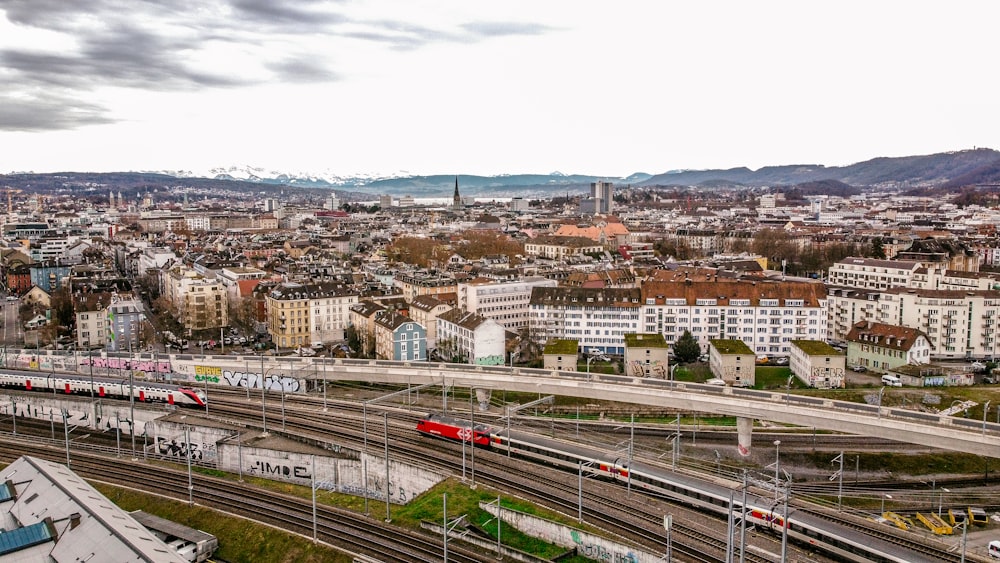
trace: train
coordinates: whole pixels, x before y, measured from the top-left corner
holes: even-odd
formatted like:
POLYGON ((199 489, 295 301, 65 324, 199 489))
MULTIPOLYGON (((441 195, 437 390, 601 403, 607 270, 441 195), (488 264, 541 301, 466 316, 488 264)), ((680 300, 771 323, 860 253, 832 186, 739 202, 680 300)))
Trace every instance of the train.
POLYGON ((142 381, 131 384, 128 379, 98 377, 94 378, 64 374, 39 372, 0 372, 0 387, 47 392, 54 394, 81 395, 119 399, 128 399, 132 397, 141 402, 158 402, 174 405, 190 407, 205 407, 207 403, 207 396, 203 390, 171 384, 142 381))
MULTIPOLYGON (((731 510, 738 512, 742 510, 742 492, 738 491, 730 507, 732 488, 690 476, 620 458, 610 459, 600 451, 534 435, 511 432, 508 437, 506 431, 479 424, 471 431, 471 422, 437 414, 431 414, 418 421, 417 430, 422 435, 456 441, 473 442, 476 446, 489 448, 502 453, 510 453, 566 469, 613 480, 672 499, 692 507, 728 517, 731 510)), ((781 534, 787 522, 787 535, 790 540, 825 552, 841 559, 861 563, 875 562, 888 563, 930 563, 939 559, 907 549, 789 506, 786 513, 780 502, 755 495, 748 495, 746 505, 746 524, 781 534)))

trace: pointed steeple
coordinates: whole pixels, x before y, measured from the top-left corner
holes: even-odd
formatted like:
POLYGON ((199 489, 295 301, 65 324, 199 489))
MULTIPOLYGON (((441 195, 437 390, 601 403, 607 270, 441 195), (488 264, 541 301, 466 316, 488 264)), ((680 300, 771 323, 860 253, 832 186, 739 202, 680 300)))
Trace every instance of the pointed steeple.
POLYGON ((453 198, 453 207, 457 209, 462 207, 461 199, 459 191, 458 177, 456 175, 455 180, 455 186, 453 198))

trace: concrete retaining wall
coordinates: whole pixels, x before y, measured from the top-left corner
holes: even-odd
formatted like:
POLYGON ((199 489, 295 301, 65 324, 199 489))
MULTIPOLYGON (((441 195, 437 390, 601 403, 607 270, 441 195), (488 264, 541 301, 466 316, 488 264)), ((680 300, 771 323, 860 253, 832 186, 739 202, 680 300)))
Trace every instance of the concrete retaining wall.
MULTIPOLYGON (((664 555, 651 553, 622 544, 529 514, 506 508, 501 508, 499 517, 507 524, 531 536, 559 546, 576 549, 578 554, 597 561, 620 563, 651 563, 662 561, 664 555)), ((496 504, 481 502, 479 507, 497 517, 498 510, 496 504)))
MULTIPOLYGON (((128 405, 110 405, 97 401, 93 403, 60 399, 58 395, 40 394, 18 395, 0 394, 0 412, 8 416, 13 412, 18 418, 27 417, 40 420, 52 420, 61 423, 63 410, 67 413, 68 425, 89 428, 99 432, 114 432, 116 427, 124 434, 131 433, 131 417, 133 409, 128 405)), ((146 432, 147 424, 164 415, 163 411, 151 411, 137 404, 134 410, 136 434, 141 435, 146 432)))
MULTIPOLYGON (((312 483, 314 466, 316 488, 364 497, 366 490, 369 498, 384 502, 386 491, 385 457, 366 456, 353 452, 351 457, 337 457, 278 451, 241 444, 234 436, 217 445, 218 451, 218 468, 238 474, 241 466, 244 474, 308 486, 312 483), (365 484, 365 473, 367 473, 367 488, 365 484)), ((390 454, 389 475, 389 502, 397 504, 405 504, 443 480, 441 476, 425 470, 394 461, 390 454)))

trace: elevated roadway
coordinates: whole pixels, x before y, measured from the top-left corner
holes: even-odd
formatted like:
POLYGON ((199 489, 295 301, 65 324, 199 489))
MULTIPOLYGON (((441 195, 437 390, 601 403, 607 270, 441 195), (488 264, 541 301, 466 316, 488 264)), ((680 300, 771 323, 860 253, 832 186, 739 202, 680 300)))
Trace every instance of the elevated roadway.
MULTIPOLYGON (((753 419, 758 419, 811 428, 886 439, 978 455, 1000 458, 1000 424, 900 408, 840 401, 787 393, 668 381, 663 379, 497 366, 304 357, 262 357, 185 354, 156 355, 141 353, 133 355, 132 366, 138 373, 157 365, 158 377, 177 383, 200 385, 207 381, 218 384, 295 392, 304 388, 297 381, 338 380, 409 385, 430 384, 572 396, 603 401, 617 401, 691 412, 704 412, 737 417, 741 453, 749 447, 753 419)), ((5 368, 28 368, 34 369, 88 373, 90 357, 66 351, 6 351, 2 363, 5 368)), ((98 367, 97 373, 120 374, 121 370, 98 367)), ((112 357, 95 352, 94 360, 111 361, 112 357)))
POLYGON ((378 383, 411 384, 439 383, 443 385, 573 396, 605 401, 616 401, 693 412, 707 412, 750 420, 756 419, 845 433, 882 438, 948 450, 1000 458, 1000 424, 903 409, 776 392, 624 376, 503 367, 339 359, 330 361, 326 373, 327 379, 378 383))

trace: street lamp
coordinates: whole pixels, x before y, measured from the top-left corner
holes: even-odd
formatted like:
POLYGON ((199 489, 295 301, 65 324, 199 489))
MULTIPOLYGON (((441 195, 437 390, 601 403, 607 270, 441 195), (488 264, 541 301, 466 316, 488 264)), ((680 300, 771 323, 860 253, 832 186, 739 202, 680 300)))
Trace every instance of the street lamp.
POLYGON ((885 500, 887 499, 892 500, 893 497, 889 494, 883 493, 881 497, 881 506, 880 515, 884 514, 885 512, 885 500))
POLYGON ((985 403, 983 413, 983 418, 982 435, 986 436, 985 435, 986 429, 987 413, 988 413, 991 401, 987 400, 985 403))
POLYGON ((776 499, 777 501, 777 487, 780 480, 779 474, 780 468, 780 440, 775 440, 774 444, 776 448, 775 474, 776 499))

